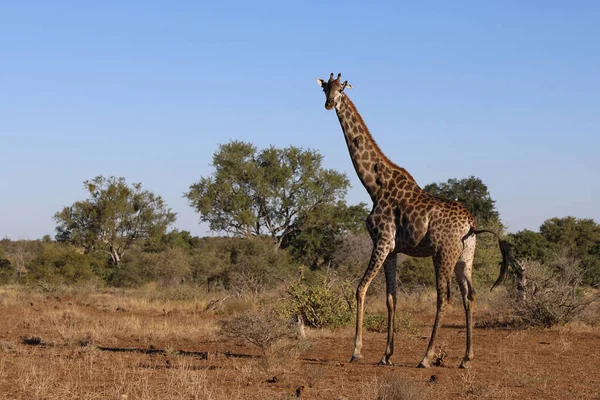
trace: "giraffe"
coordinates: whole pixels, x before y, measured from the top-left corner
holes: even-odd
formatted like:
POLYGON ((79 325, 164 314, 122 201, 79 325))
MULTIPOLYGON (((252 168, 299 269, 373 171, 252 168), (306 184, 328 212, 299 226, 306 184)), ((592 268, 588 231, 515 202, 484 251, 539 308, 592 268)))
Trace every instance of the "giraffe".
POLYGON ((397 254, 402 253, 416 257, 432 257, 436 276, 437 307, 431 335, 425 354, 417 367, 430 367, 434 354, 434 344, 447 303, 450 299, 451 276, 454 271, 462 297, 466 322, 466 351, 459 367, 466 368, 474 356, 472 345, 473 309, 475 294, 472 279, 472 268, 477 234, 487 232, 497 236, 502 254, 500 273, 492 288, 501 283, 505 278, 509 262, 508 243, 501 240, 495 232, 477 229, 476 220, 464 206, 456 202, 437 198, 421 189, 409 172, 392 162, 379 148, 353 103, 343 90, 352 88, 347 81, 340 82, 341 74, 335 79, 332 72, 328 81, 316 79, 326 96, 325 109, 330 110, 335 108, 355 170, 373 203, 373 208, 366 220, 367 228, 373 242, 372 254, 366 271, 356 290, 356 326, 353 352, 350 362, 362 359, 362 328, 365 296, 371 281, 383 265, 386 282, 386 301, 388 313, 387 342, 385 351, 379 363, 388 365, 394 350, 394 324, 397 286, 396 279, 397 254))

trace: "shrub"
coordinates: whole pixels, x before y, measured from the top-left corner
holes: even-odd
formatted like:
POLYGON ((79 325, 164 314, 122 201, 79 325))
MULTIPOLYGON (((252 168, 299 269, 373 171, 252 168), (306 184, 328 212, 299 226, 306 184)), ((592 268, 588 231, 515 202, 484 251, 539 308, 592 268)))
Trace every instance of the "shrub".
POLYGON ((231 266, 226 273, 226 288, 241 297, 255 297, 267 289, 271 288, 282 279, 290 274, 293 270, 293 262, 287 250, 277 249, 269 239, 265 238, 231 240, 229 253, 231 266))
POLYGON ((83 253, 76 248, 69 245, 50 243, 41 243, 37 255, 31 262, 28 267, 29 271, 24 276, 25 282, 32 284, 47 284, 51 285, 70 284, 75 284, 97 279, 92 269, 105 262, 91 255, 83 253))
MULTIPOLYGON (((364 315, 363 324, 364 328, 368 331, 382 333, 386 333, 387 329, 388 319, 387 315, 379 313, 370 313, 366 312, 364 315)), ((404 311, 398 311, 397 309, 394 321, 394 331, 397 332, 402 329, 406 330, 410 333, 415 334, 417 329, 414 325, 412 314, 404 311)))
POLYGON ((231 338, 241 339, 257 347, 264 354, 276 343, 285 338, 290 338, 294 337, 296 332, 286 319, 282 318, 277 314, 273 312, 249 312, 235 316, 230 319, 221 322, 221 333, 231 338))
POLYGON ((324 279, 321 284, 313 285, 308 285, 304 283, 300 283, 293 285, 288 289, 289 313, 300 313, 305 324, 310 327, 319 328, 329 327, 334 328, 343 326, 350 322, 353 316, 351 299, 353 298, 351 289, 348 281, 336 286, 324 279))
POLYGON ((15 268, 11 264, 9 260, 0 258, 0 285, 8 284, 14 281, 17 274, 15 268))
POLYGON ((263 311, 250 311, 221 322, 220 330, 222 334, 228 337, 236 339, 241 339, 257 347, 261 353, 261 365, 266 373, 271 373, 282 372, 289 368, 297 358, 297 349, 295 344, 290 345, 286 345, 285 339, 291 339, 296 337, 297 331, 289 319, 284 318, 277 313, 271 310, 263 311))
POLYGON ((401 262, 401 266, 399 269, 398 277, 400 285, 410 289, 423 286, 434 286, 435 278, 433 263, 431 257, 421 258, 415 258, 411 257, 401 262))
POLYGON ((198 284, 206 285, 209 290, 227 289, 240 297, 254 298, 265 290, 273 287, 293 271, 295 266, 287 250, 277 249, 268 238, 255 237, 257 238, 213 238, 203 241, 201 246, 193 251, 193 258, 191 262, 191 273, 192 281, 198 284))
POLYGON ((584 273, 580 266, 580 262, 576 259, 569 257, 558 255, 552 265, 547 265, 536 262, 526 262, 522 263, 527 275, 527 291, 524 295, 513 286, 509 289, 511 306, 521 325, 529 327, 550 327, 564 324, 578 317, 597 297, 590 299, 586 299, 585 294, 581 286, 584 277, 584 273))
POLYGON ((373 243, 368 233, 348 233, 340 238, 332 254, 331 266, 342 276, 350 280, 356 280, 361 278, 365 271, 369 262, 372 253, 373 243))

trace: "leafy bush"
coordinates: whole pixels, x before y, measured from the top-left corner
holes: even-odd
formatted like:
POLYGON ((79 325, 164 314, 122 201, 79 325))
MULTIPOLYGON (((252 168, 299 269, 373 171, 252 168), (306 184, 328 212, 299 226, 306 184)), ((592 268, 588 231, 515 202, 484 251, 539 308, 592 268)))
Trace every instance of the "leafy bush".
POLYGON ((423 258, 418 258, 410 257, 401 262, 401 266, 399 269, 398 277, 400 285, 410 289, 421 286, 434 286, 435 278, 433 263, 431 257, 423 258))
POLYGON ((65 284, 75 284, 98 279, 92 270, 96 267, 105 263, 104 260, 96 258, 91 255, 83 253, 73 246, 53 243, 40 243, 36 257, 32 260, 28 267, 29 272, 23 276, 26 283, 31 284, 45 283, 50 285, 65 284))
POLYGON ((241 297, 255 297, 265 290, 273 287, 293 271, 293 261, 287 251, 276 248, 268 238, 253 238, 251 239, 240 239, 230 241, 229 255, 231 267, 225 273, 226 288, 241 297))
POLYGON ((308 285, 304 283, 299 283, 292 286, 288 289, 289 300, 290 304, 288 305, 290 313, 300 313, 305 324, 310 327, 319 328, 329 327, 334 328, 340 327, 345 325, 352 320, 353 314, 351 298, 353 298, 349 282, 345 281, 342 285, 335 286, 331 284, 325 279, 321 284, 313 285, 308 285))
POLYGON ((600 287, 600 255, 596 254, 592 254, 583 257, 581 263, 581 267, 583 271, 583 282, 588 285, 595 287, 600 287))
MULTIPOLYGON (((379 313, 370 313, 366 312, 364 315, 363 324, 364 328, 368 331, 382 333, 386 333, 387 329, 388 319, 387 315, 379 313)), ((413 334, 417 331, 414 325, 412 314, 397 309, 394 321, 394 331, 397 332, 403 329, 408 331, 413 334)))
POLYGON ((13 267, 8 259, 0 258, 0 285, 8 284, 13 282, 16 276, 16 271, 14 267, 13 267))

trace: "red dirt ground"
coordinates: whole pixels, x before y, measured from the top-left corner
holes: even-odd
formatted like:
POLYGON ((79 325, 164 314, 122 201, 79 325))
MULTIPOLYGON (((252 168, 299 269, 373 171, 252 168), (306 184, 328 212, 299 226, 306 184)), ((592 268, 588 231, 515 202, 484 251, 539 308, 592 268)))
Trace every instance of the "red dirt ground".
MULTIPOLYGON (((290 352, 275 371, 276 380, 261 369, 256 348, 236 341, 213 338, 188 338, 177 341, 141 341, 133 336, 107 340, 96 336, 92 344, 60 342, 60 326, 37 324, 32 332, 32 322, 51 311, 70 310, 95 320, 107 319, 113 325, 134 312, 98 307, 56 300, 33 305, 6 305, 0 307, 0 399, 75 399, 200 398, 279 399, 300 397, 310 399, 375 399, 383 385, 407 385, 418 393, 412 397, 395 396, 390 398, 424 398, 453 399, 476 398, 551 399, 600 399, 600 333, 597 328, 540 330, 474 329, 475 358, 469 370, 457 369, 464 351, 464 334, 461 307, 451 309, 444 321, 438 342, 448 354, 441 367, 415 369, 425 349, 433 316, 429 314, 415 316, 418 334, 401 333, 397 335, 393 366, 376 366, 385 346, 385 333, 365 333, 363 350, 364 360, 356 364, 347 363, 352 350, 352 329, 333 332, 309 331, 309 347, 299 353, 297 359, 290 352), (42 344, 24 345, 22 337, 41 336, 42 344)), ((135 313, 143 322, 170 319, 174 322, 214 323, 214 316, 202 316, 192 319, 184 312, 167 315, 149 311, 135 313)))

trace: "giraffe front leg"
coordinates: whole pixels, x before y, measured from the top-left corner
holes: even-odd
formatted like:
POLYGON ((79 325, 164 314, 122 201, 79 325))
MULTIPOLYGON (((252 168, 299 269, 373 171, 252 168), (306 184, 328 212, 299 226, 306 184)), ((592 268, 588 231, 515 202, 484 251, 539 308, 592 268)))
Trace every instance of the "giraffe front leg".
POLYGON ((364 309, 364 301, 367 290, 371 282, 384 262, 389 253, 391 248, 390 241, 380 241, 375 244, 369 264, 367 269, 357 288, 356 297, 357 304, 356 311, 356 324, 353 354, 349 362, 353 362, 362 359, 361 348, 362 350, 362 329, 364 309))
POLYGON ((387 341, 386 350, 379 363, 381 365, 392 365, 390 358, 392 356, 394 349, 394 335, 395 317, 397 297, 397 285, 396 278, 397 258, 397 254, 390 254, 384 263, 384 269, 386 281, 386 302, 388 313, 388 320, 387 341))

